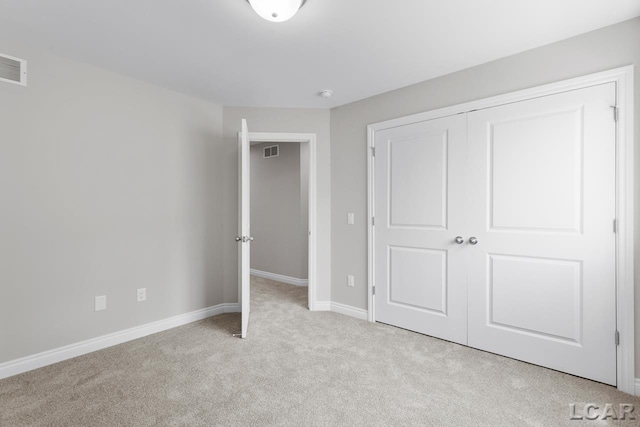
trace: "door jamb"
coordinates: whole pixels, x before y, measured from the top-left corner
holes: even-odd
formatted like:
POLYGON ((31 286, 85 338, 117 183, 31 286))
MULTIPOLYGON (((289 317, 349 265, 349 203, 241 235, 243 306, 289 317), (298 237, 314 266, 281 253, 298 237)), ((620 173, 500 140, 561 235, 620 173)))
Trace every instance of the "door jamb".
POLYGON ((616 132, 616 275, 617 328, 619 333, 619 344, 617 350, 617 388, 625 393, 635 394, 635 356, 634 317, 635 313, 634 296, 634 109, 633 101, 634 93, 633 85, 634 65, 623 67, 523 90, 386 121, 372 124, 367 127, 367 148, 368 234, 368 321, 375 322, 375 298, 373 291, 375 276, 374 254, 375 240, 373 220, 375 215, 374 204, 374 145, 376 132, 395 127, 501 105, 507 104, 613 82, 616 84, 617 117, 616 132))
POLYGON ((308 241, 308 307, 310 311, 315 311, 316 307, 317 281, 317 219, 318 215, 317 194, 317 165, 316 140, 317 138, 315 133, 292 133, 270 132, 248 132, 249 144, 267 142, 286 142, 309 143, 309 188, 308 192, 309 196, 308 241))

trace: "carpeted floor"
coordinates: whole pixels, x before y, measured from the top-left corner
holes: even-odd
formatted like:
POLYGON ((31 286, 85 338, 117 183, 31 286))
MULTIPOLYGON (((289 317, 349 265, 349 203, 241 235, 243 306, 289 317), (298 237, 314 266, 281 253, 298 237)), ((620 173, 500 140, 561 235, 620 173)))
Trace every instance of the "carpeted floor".
POLYGON ((585 403, 606 404, 632 403, 637 409, 634 415, 640 420, 640 399, 618 392, 615 388, 381 324, 373 324, 330 312, 309 312, 306 308, 306 289, 253 277, 251 321, 248 338, 244 340, 232 337, 240 328, 239 314, 226 314, 167 331, 0 381, 0 425, 12 427, 27 425, 50 426, 101 426, 338 425, 386 426, 403 425, 445 426, 562 426, 640 425, 640 421, 570 421, 569 404, 575 403, 579 415, 585 403))

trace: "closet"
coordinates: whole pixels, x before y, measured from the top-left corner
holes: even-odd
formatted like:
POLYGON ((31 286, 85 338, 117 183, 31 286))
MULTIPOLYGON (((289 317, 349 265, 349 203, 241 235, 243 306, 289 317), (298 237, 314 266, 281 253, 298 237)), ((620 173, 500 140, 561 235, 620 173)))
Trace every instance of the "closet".
POLYGON ((616 243, 614 225, 616 214, 616 127, 611 107, 616 105, 616 83, 607 83, 429 120, 390 127, 371 133, 374 147, 372 201, 375 223, 372 228, 373 281, 375 285, 375 320, 443 339, 610 384, 616 384, 616 243))

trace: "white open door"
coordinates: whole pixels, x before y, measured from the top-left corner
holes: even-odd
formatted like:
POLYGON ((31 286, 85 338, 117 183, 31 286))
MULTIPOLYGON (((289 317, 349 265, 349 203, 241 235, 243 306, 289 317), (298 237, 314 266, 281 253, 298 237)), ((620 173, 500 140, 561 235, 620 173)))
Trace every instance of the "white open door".
POLYGON ((247 124, 245 118, 242 121, 242 130, 239 137, 239 210, 238 233, 236 240, 238 244, 239 280, 239 290, 241 305, 241 337, 246 339, 250 313, 250 243, 253 239, 250 235, 250 150, 247 124))

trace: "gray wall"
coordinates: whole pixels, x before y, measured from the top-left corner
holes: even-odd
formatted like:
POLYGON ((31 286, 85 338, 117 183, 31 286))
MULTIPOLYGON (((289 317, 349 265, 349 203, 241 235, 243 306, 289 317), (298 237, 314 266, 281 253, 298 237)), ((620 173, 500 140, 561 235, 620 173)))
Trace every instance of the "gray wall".
MULTIPOLYGON (((223 133, 224 141, 224 227, 224 236, 222 243, 225 265, 237 265, 237 248, 234 240, 237 230, 238 211, 237 134, 240 129, 241 119, 246 118, 250 132, 317 133, 317 212, 318 240, 316 298, 317 302, 327 302, 331 300, 331 203, 330 148, 329 142, 330 130, 330 111, 326 109, 295 109, 224 107, 223 133)), ((237 301, 238 290, 237 283, 237 273, 228 269, 224 270, 224 297, 226 302, 237 301)))
POLYGON ((0 297, 0 363, 223 302, 223 255, 221 247, 223 214, 223 158, 217 154, 222 142, 222 107, 88 66, 1 41, 0 52, 28 59, 29 87, 0 83, 0 297), (108 310, 94 313, 94 296, 107 294, 108 310), (147 287, 147 302, 136 303, 136 288, 147 287))
MULTIPOLYGON (((638 142, 640 117, 640 17, 622 23, 546 46, 350 104, 331 110, 332 244, 332 301, 362 308, 367 306, 367 230, 366 223, 367 203, 366 128, 368 124, 510 92, 631 64, 635 64, 635 135, 638 142), (346 225, 346 212, 356 212, 356 226, 346 225), (356 275, 356 284, 353 289, 346 286, 346 274, 356 275)), ((640 238, 640 215, 636 215, 636 331, 640 331, 640 238)), ((636 149, 636 194, 640 195, 640 184, 637 179, 640 174, 640 149, 636 149)), ((636 340, 636 371, 640 373, 640 340, 636 340)), ((636 195, 636 207, 640 206, 636 195)))
POLYGON ((307 254, 308 240, 307 232, 303 230, 303 214, 309 210, 303 205, 303 200, 308 200, 308 179, 304 182, 309 173, 303 174, 304 168, 301 155, 301 146, 307 143, 284 142, 275 144, 279 146, 278 157, 263 158, 263 149, 275 143, 264 143, 251 146, 251 235, 255 239, 251 244, 251 269, 302 279, 307 279, 307 261, 300 254, 307 254))

